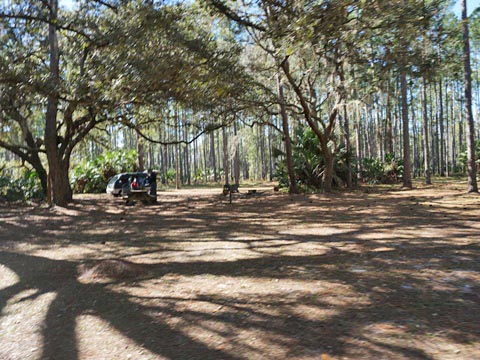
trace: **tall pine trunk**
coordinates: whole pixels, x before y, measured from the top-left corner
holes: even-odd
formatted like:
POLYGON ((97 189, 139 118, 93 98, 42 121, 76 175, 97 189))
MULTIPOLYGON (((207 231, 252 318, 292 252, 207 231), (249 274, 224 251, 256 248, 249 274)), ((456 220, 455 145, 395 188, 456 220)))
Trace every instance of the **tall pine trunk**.
POLYGON ((409 123, 408 116, 407 86, 405 69, 402 69, 400 76, 400 82, 402 98, 402 114, 403 136, 403 153, 404 167, 403 182, 403 186, 408 188, 412 188, 411 166, 410 155, 409 123))
POLYGON ((240 176, 240 169, 239 148, 239 143, 237 131, 237 122, 235 118, 234 125, 234 134, 235 142, 234 163, 234 177, 235 185, 239 186, 240 176))
POLYGON ((428 121, 427 102, 426 85, 426 81, 423 77, 422 84, 422 98, 423 120, 423 133, 424 137, 423 141, 424 151, 424 166, 425 184, 431 184, 430 165, 429 141, 429 130, 428 121))
POLYGON ((229 166, 228 145, 228 141, 226 129, 225 127, 222 127, 223 147, 223 158, 224 178, 224 183, 229 186, 229 170, 230 172, 229 166))
POLYGON ((440 172, 440 176, 445 176, 445 137, 444 120, 443 97, 443 83, 440 77, 439 84, 439 119, 440 141, 440 150, 439 148, 440 153, 439 160, 440 164, 439 168, 440 172))
POLYGON ((472 108, 472 93, 470 56, 469 33, 469 29, 467 15, 467 9, 466 0, 462 0, 461 4, 462 6, 462 22, 464 53, 464 91, 465 99, 466 121, 467 144, 468 168, 468 185, 467 192, 478 192, 478 188, 476 178, 475 149, 474 134, 474 122, 472 108))

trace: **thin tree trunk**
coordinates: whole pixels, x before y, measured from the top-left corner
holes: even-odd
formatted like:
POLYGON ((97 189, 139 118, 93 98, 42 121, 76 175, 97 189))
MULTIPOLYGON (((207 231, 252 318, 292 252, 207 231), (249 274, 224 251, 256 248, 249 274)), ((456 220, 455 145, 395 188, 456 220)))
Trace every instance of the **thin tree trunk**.
MULTIPOLYGON (((191 155, 190 146, 189 144, 185 144, 184 149, 184 162, 185 168, 184 172, 186 176, 187 183, 190 187, 191 183, 191 155)), ((188 137, 188 126, 184 126, 184 137, 187 141, 188 137)))
POLYGON ((240 171, 239 150, 239 143, 237 131, 237 122, 235 118, 234 125, 234 133, 235 143, 234 164, 234 175, 235 185, 237 186, 239 185, 240 177, 240 171))
POLYGON ((428 119, 427 102, 426 85, 426 81, 423 77, 422 84, 422 98, 423 120, 423 130, 424 140, 423 144, 424 148, 424 170, 425 182, 427 185, 431 184, 430 165, 429 142, 429 132, 428 119))
POLYGON ((455 106, 455 95, 456 93, 455 88, 455 84, 452 84, 452 95, 451 99, 452 103, 451 109, 452 127, 452 142, 451 146, 452 146, 451 152, 452 156, 452 171, 454 174, 457 170, 456 155, 456 127, 455 106))
POLYGON ((229 186, 229 166, 228 145, 228 141, 226 129, 225 127, 222 128, 223 144, 223 157, 224 177, 224 183, 229 186))
POLYGON ((361 116, 358 103, 356 105, 356 120, 355 124, 356 130, 356 143, 357 169, 357 179, 362 179, 363 166, 362 165, 363 160, 362 143, 361 120, 361 116))
POLYGON ((449 107, 448 86, 448 82, 446 82, 445 85, 445 113, 446 129, 445 150, 445 154, 446 176, 450 178, 450 163, 451 165, 450 156, 450 125, 449 127, 450 120, 449 122, 450 116, 449 107))
POLYGON ((445 143, 444 145, 445 137, 444 122, 443 99, 443 84, 440 76, 439 85, 439 114, 440 136, 440 154, 439 158, 440 164, 440 176, 445 176, 445 143))
POLYGON ((403 68, 400 75, 400 82, 402 98, 402 111, 403 133, 403 155, 404 165, 403 186, 411 189, 412 187, 411 167, 410 152, 409 126, 408 113, 407 87, 405 70, 403 68))
MULTIPOLYGON (((180 144, 176 143, 178 144, 175 144, 175 174, 176 174, 175 178, 175 182, 176 188, 177 190, 181 188, 180 166, 180 144)), ((178 142, 179 140, 179 115, 177 110, 175 113, 175 141, 178 142)))
POLYGON ((411 106, 411 113, 413 137, 413 167, 412 165, 413 173, 413 178, 416 178, 419 165, 418 157, 418 153, 417 132, 417 128, 415 114, 415 110, 413 106, 411 106))
POLYGON ((262 171, 261 173, 263 182, 264 181, 265 181, 267 177, 267 167, 266 156, 265 135, 265 127, 261 125, 260 130, 260 136, 261 136, 260 140, 261 166, 262 171))
POLYGON ((145 166, 144 149, 143 143, 140 135, 137 133, 136 139, 137 141, 137 153, 138 165, 138 169, 141 171, 145 170, 145 166))
POLYGON ((204 182, 206 183, 208 182, 207 167, 207 145, 206 143, 207 139, 204 139, 203 143, 202 141, 203 159, 203 168, 204 182))
POLYGON ((389 154, 394 154, 393 141, 392 118, 391 111, 391 100, 390 91, 391 90, 387 89, 386 110, 386 123, 386 152, 387 150, 389 154))
POLYGON ((465 75, 464 84, 465 106, 466 113, 467 137, 468 184, 467 191, 469 192, 478 192, 478 187, 476 177, 475 150, 474 131, 474 122, 472 108, 472 87, 470 57, 469 31, 466 0, 461 0, 462 10, 462 24, 464 65, 464 77, 465 75))
POLYGON ((213 170, 214 178, 214 182, 216 182, 218 181, 217 174, 217 169, 215 151, 215 139, 213 130, 210 134, 210 157, 211 165, 213 170))
POLYGON ((273 144, 272 137, 272 128, 270 127, 268 127, 268 139, 269 159, 269 181, 272 182, 273 180, 273 159, 272 148, 273 144))
POLYGON ((347 188, 351 189, 353 187, 352 180, 352 168, 351 161, 352 155, 350 137, 349 120, 349 116, 347 110, 347 106, 345 102, 343 107, 344 117, 344 124, 345 148, 347 156, 346 158, 347 174, 347 188))

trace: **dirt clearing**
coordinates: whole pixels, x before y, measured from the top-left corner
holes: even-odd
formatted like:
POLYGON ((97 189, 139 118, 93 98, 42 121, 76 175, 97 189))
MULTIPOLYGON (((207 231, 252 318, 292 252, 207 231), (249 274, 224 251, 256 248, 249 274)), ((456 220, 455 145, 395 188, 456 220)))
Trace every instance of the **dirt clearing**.
POLYGON ((102 195, 77 196, 70 207, 49 209, 36 206, 0 206, 0 359, 322 359, 445 359, 480 359, 480 196, 464 194, 464 184, 439 184, 410 191, 395 188, 373 189, 344 193, 290 196, 259 188, 256 194, 235 194, 232 206, 220 194, 222 190, 186 190, 159 193, 158 204, 150 206, 125 206, 121 200, 102 195), (113 263, 121 272, 119 277, 104 269, 113 263))

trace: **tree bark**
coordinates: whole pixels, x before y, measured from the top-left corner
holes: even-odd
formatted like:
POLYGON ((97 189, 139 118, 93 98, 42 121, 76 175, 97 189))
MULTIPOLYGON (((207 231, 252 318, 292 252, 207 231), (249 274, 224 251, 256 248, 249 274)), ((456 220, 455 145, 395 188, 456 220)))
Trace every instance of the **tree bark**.
POLYGON ((394 155, 393 140, 392 117, 391 110, 391 100, 390 91, 391 90, 387 89, 386 108, 386 150, 389 154, 394 155))
POLYGON ((423 141, 424 151, 424 170, 425 182, 427 185, 431 184, 430 165, 429 142, 429 130, 428 121, 427 102, 426 85, 426 81, 423 77, 422 86, 422 98, 423 120, 423 133, 424 137, 423 141))
POLYGON ((141 136, 137 133, 137 138, 136 136, 137 144, 137 153, 138 165, 138 169, 141 171, 145 170, 145 155, 143 143, 141 136))
POLYGON ((228 146, 228 141, 226 129, 225 127, 222 128, 223 146, 223 158, 224 178, 224 183, 229 186, 229 171, 230 171, 229 167, 228 146))
POLYGON ((326 149, 323 153, 324 158, 325 162, 325 168, 323 178, 323 183, 324 191, 328 193, 332 191, 333 178, 334 170, 334 165, 335 155, 326 149))
POLYGON ((296 178, 295 173, 293 162, 291 141, 289 133, 289 125, 288 114, 287 114, 284 96, 283 87, 280 76, 277 77, 278 93, 278 99, 280 107, 280 112, 282 120, 282 125, 286 156, 287 168, 289 180, 289 193, 292 194, 299 193, 296 182, 296 178))
POLYGON ((237 186, 239 185, 240 177, 240 171, 239 150, 239 143, 237 131, 237 122, 235 118, 234 125, 234 133, 235 143, 234 164, 234 175, 235 185, 237 186))
POLYGON ((213 170, 214 176, 214 182, 216 182, 218 181, 217 174, 216 157, 215 152, 215 139, 213 130, 210 134, 210 157, 211 165, 213 170))
POLYGON ((62 160, 61 154, 59 150, 59 139, 57 135, 57 120, 59 101, 58 87, 60 79, 59 70, 59 56, 57 32, 56 27, 58 11, 58 0, 49 0, 49 7, 50 11, 48 33, 49 50, 50 54, 49 59, 49 68, 50 74, 49 81, 50 89, 47 100, 47 107, 45 121, 45 128, 44 141, 47 155, 49 170, 49 176, 51 179, 51 193, 49 197, 51 200, 51 204, 55 204, 63 206, 69 203, 72 199, 73 194, 68 180, 69 160, 62 160))
POLYGON ((475 149, 474 132, 474 122, 472 108, 472 86, 470 58, 469 31, 466 0, 462 0, 461 4, 462 6, 462 26, 463 40, 464 70, 464 88, 466 124, 467 141, 468 173, 468 185, 467 190, 469 193, 474 192, 478 192, 478 187, 476 179, 475 149))
POLYGON ((403 153, 404 167, 403 182, 403 186, 411 189, 412 187, 411 169, 410 152, 409 126, 408 113, 407 89, 406 74, 403 68, 400 75, 400 80, 402 99, 402 108, 403 142, 403 153))
POLYGON ((357 168, 357 179, 362 179, 363 168, 362 164, 363 160, 362 141, 361 122, 361 114, 358 103, 355 105, 356 109, 356 119, 355 123, 356 137, 356 146, 357 168))
POLYGON ((440 162, 439 168, 440 176, 445 176, 445 136, 444 121, 443 98, 443 83, 440 77, 439 84, 439 121, 440 139, 439 150, 440 154, 439 159, 439 164, 440 162))

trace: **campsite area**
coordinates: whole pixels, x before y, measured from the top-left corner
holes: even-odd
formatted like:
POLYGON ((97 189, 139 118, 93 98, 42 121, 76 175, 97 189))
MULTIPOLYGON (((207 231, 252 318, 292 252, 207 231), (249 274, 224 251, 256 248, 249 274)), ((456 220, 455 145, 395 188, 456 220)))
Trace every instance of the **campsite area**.
POLYGON ((122 200, 104 195, 75 195, 73 203, 65 207, 0 203, 0 359, 54 359, 60 353, 64 359, 422 359, 480 359, 480 221, 480 196, 465 193, 465 184, 458 182, 436 183, 435 188, 416 183, 414 190, 404 191, 399 185, 366 187, 350 192, 292 195, 276 192, 270 187, 260 187, 250 196, 245 189, 234 195, 232 205, 221 194, 221 189, 190 189, 160 192, 157 205, 124 206, 122 200))

